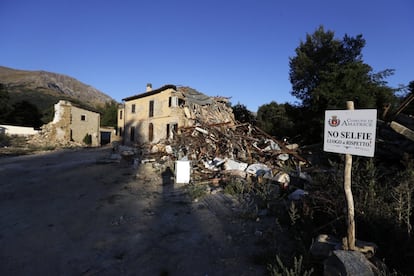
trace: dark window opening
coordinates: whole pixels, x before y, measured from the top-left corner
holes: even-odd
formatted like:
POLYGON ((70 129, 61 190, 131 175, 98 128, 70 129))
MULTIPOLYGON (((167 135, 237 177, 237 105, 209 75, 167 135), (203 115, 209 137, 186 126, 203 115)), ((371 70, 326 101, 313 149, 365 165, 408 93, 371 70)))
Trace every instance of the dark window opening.
POLYGON ((121 136, 122 136, 122 127, 119 127, 118 135, 121 136))
POLYGON ((153 117, 154 115, 154 102, 152 99, 149 103, 149 117, 153 117))
POLYGON ((123 111, 121 109, 119 115, 120 113, 120 119, 122 119, 123 113, 123 111))
POLYGON ((154 138, 153 128, 153 124, 151 123, 149 123, 149 131, 148 138, 150 142, 152 142, 154 138))
POLYGON ((136 105, 134 104, 132 104, 132 105, 131 109, 132 107, 131 112, 134 113, 135 113, 136 105))
POLYGON ((166 138, 169 139, 170 137, 170 124, 167 124, 166 127, 166 138))
POLYGON ((135 127, 131 127, 130 130, 130 140, 132 143, 135 139, 135 127))
POLYGON ((86 119, 86 115, 81 115, 81 121, 85 121, 86 119))

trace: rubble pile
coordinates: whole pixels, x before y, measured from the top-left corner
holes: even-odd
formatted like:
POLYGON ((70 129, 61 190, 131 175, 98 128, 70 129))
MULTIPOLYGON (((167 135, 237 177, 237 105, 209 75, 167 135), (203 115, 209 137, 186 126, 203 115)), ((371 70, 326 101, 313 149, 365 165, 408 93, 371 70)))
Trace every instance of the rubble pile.
POLYGON ((31 136, 30 140, 28 140, 28 144, 38 147, 54 147, 58 148, 79 147, 84 146, 83 144, 72 141, 64 139, 59 139, 59 128, 55 127, 57 126, 51 122, 46 124, 41 127, 41 131, 37 134, 31 136))
MULTIPOLYGON (((225 182, 227 176, 233 176, 255 180, 259 182, 266 180, 277 182, 285 187, 289 184, 291 175, 301 176, 301 166, 310 164, 299 155, 299 148, 297 144, 289 144, 279 141, 253 125, 246 123, 241 124, 236 121, 228 98, 219 96, 209 97, 189 87, 178 87, 174 95, 177 105, 183 109, 183 124, 173 130, 173 134, 156 143, 144 144, 139 147, 140 154, 134 154, 134 164, 141 163, 155 162, 162 163, 169 162, 168 167, 174 166, 173 161, 191 161, 191 182, 196 183, 204 182, 216 183, 225 182)), ((121 155, 127 150, 120 151, 121 155)))
POLYGON ((177 90, 180 95, 179 99, 183 99, 185 103, 184 108, 184 113, 186 117, 189 121, 189 125, 208 124, 208 125, 221 123, 224 122, 235 124, 235 120, 234 115, 232 109, 229 104, 229 99, 225 97, 210 97, 203 94, 189 87, 179 87, 177 90))
POLYGON ((228 98, 219 96, 209 97, 189 87, 178 87, 176 95, 178 100, 177 104, 182 108, 186 123, 177 129, 173 130, 174 134, 155 144, 145 144, 140 147, 141 152, 134 162, 144 163, 158 161, 164 162, 171 161, 187 160, 191 161, 191 178, 192 182, 203 181, 220 182, 230 174, 244 178, 255 177, 259 180, 266 178, 281 183, 286 186, 290 183, 290 171, 300 172, 300 167, 309 163, 298 154, 298 144, 291 145, 278 141, 258 128, 250 124, 241 124, 236 121, 228 98))
POLYGON ((161 142, 155 145, 149 145, 143 148, 141 163, 150 160, 172 161, 181 160, 190 160, 192 164, 192 181, 209 181, 215 185, 226 180, 227 176, 234 176, 252 179, 260 183, 265 180, 274 181, 286 189, 292 175, 299 176, 301 166, 310 165, 307 161, 299 155, 299 148, 297 144, 286 144, 273 138, 258 128, 249 124, 233 124, 233 122, 223 123, 203 124, 199 122, 197 126, 178 129, 175 139, 161 142))

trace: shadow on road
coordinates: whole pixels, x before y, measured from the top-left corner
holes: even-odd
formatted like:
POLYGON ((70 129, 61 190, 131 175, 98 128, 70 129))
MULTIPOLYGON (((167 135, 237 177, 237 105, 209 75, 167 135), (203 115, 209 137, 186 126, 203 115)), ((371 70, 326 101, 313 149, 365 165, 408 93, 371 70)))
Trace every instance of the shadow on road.
POLYGON ((0 275, 262 275, 263 269, 252 265, 249 260, 253 246, 248 239, 242 240, 240 224, 221 211, 231 206, 223 206, 221 202, 211 198, 195 203, 190 200, 184 187, 176 186, 172 167, 156 164, 140 164, 135 169, 129 162, 98 164, 95 160, 110 154, 110 149, 106 150, 71 151, 48 155, 1 161, 0 178, 0 271, 0 275))

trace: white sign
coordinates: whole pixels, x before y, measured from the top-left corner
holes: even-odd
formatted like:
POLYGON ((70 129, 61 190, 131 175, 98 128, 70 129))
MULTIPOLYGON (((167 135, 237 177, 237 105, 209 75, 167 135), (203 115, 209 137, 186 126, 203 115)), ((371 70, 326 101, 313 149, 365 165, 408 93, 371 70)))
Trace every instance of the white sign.
POLYGON ((363 109, 359 110, 333 110, 325 111, 324 138, 324 151, 331 152, 363 156, 372 157, 374 156, 376 131, 377 113, 377 109, 363 109))
POLYGON ((188 184, 190 181, 191 165, 190 161, 176 161, 176 183, 188 184))

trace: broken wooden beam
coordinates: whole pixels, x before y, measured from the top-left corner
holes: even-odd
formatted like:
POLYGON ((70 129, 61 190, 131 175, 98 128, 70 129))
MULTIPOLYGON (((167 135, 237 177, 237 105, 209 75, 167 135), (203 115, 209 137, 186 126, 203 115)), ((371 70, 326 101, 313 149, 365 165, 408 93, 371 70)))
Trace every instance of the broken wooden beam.
POLYGON ((390 126, 393 130, 411 140, 412 141, 414 141, 414 131, 394 121, 393 120, 390 124, 390 126))

